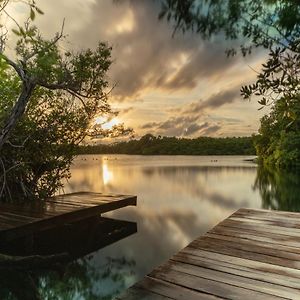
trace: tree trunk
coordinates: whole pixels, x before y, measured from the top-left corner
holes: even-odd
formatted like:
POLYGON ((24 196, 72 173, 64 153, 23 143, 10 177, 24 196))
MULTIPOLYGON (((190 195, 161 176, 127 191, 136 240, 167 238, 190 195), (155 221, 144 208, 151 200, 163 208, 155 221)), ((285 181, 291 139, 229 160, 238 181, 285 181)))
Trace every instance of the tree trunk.
POLYGON ((0 152, 3 147, 3 146, 7 141, 11 133, 16 126, 17 123, 24 113, 28 102, 34 89, 35 85, 29 80, 25 80, 27 81, 23 81, 23 85, 21 93, 17 101, 14 106, 12 111, 3 128, 1 131, 0 140, 0 152))

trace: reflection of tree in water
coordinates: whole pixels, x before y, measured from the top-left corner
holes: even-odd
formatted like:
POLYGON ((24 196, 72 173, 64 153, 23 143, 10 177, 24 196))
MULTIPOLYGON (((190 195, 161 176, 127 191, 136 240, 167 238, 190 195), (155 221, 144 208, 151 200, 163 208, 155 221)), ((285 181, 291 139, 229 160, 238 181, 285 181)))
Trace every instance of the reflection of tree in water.
POLYGON ((135 262, 124 258, 113 259, 108 257, 105 264, 97 267, 92 265, 89 256, 73 263, 67 266, 63 274, 60 272, 54 272, 38 275, 38 283, 40 294, 43 299, 71 299, 94 299, 107 300, 111 299, 127 287, 126 284, 126 277, 132 275, 131 267, 134 266, 135 262), (107 291, 97 289, 97 283, 104 280, 111 282, 113 288, 107 291))
POLYGON ((117 259, 107 258, 105 264, 97 268, 91 265, 89 256, 70 263, 55 270, 50 270, 31 272, 7 271, 0 272, 0 299, 7 300, 24 300, 47 299, 51 300, 62 299, 66 300, 81 299, 94 299, 107 300, 111 299, 126 288, 126 277, 132 275, 131 267, 136 263, 132 260, 127 260, 124 258, 117 259), (113 288, 107 292, 97 289, 97 283, 101 280, 111 281, 113 288))
POLYGON ((274 170, 260 166, 257 170, 257 175, 254 186, 254 190, 259 190, 262 200, 262 207, 268 209, 280 210, 289 211, 300 211, 300 203, 299 199, 300 191, 300 171, 274 170))
MULTIPOLYGON (((41 243, 45 242, 44 232, 42 237, 35 238, 35 246, 30 250, 15 250, 15 255, 32 255, 43 254, 41 262, 33 265, 27 265, 20 267, 20 264, 15 264, 11 267, 3 268, 0 264, 0 300, 28 300, 47 299, 51 300, 62 299, 66 300, 81 299, 95 299, 106 300, 111 299, 127 287, 127 278, 134 275, 132 269, 135 264, 135 260, 129 260, 124 257, 116 258, 107 257, 101 265, 95 264, 94 255, 89 254, 103 247, 119 240, 136 232, 136 224, 131 222, 113 220, 105 218, 99 218, 75 225, 77 230, 79 226, 86 226, 87 229, 91 229, 93 224, 95 230, 91 232, 94 243, 86 243, 91 237, 90 235, 87 240, 86 230, 82 230, 84 234, 81 237, 76 229, 77 240, 68 240, 68 246, 63 254, 53 255, 54 259, 48 260, 54 249, 58 250, 58 245, 53 245, 53 249, 48 249, 52 244, 41 247, 41 243)), ((64 230, 59 227, 56 231, 48 232, 47 237, 52 235, 57 236, 60 245, 59 232, 64 230)), ((60 237, 68 239, 64 232, 60 237)), ((9 253, 9 247, 4 250, 9 253)))

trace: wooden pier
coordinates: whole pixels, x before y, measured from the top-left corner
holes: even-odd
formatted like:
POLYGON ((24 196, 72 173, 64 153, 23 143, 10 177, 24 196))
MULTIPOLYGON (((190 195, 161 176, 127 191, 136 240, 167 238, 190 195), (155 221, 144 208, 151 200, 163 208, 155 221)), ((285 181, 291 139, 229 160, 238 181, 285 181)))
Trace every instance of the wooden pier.
POLYGON ((97 193, 80 192, 66 195, 58 196, 42 201, 28 201, 19 203, 9 202, 0 204, 0 244, 4 244, 17 238, 55 227, 74 222, 91 217, 127 206, 132 205, 136 205, 137 197, 125 195, 108 195, 97 193))
POLYGON ((164 264, 158 267, 143 279, 116 299, 136 300, 141 299, 158 300, 179 299, 183 300, 208 299, 264 299, 300 299, 300 214, 295 213, 248 209, 240 209, 208 232, 194 241, 164 264))

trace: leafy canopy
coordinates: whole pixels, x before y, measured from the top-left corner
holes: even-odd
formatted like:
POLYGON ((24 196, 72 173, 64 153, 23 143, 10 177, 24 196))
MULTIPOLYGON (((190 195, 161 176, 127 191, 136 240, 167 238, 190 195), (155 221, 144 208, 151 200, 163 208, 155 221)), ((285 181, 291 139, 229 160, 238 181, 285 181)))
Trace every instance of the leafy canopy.
MULTIPOLYGON (((243 1, 235 0, 161 0, 161 11, 159 15, 160 19, 164 18, 175 23, 174 31, 181 30, 184 32, 187 30, 192 30, 198 33, 205 39, 210 38, 215 35, 222 35, 228 39, 241 41, 240 49, 244 55, 251 53, 252 49, 256 47, 262 46, 269 49, 274 45, 279 45, 285 48, 292 50, 298 45, 300 36, 300 14, 299 1, 295 0, 247 0, 243 1)), ((228 54, 236 54, 236 48, 228 49, 228 54)))
MULTIPOLYGON (((108 114, 112 112, 108 102, 109 84, 105 76, 111 64, 111 49, 106 43, 100 42, 96 49, 86 49, 77 53, 64 50, 59 46, 64 39, 63 30, 51 39, 44 39, 36 26, 32 24, 36 13, 42 13, 33 0, 29 5, 30 16, 23 26, 18 24, 13 33, 18 37, 13 58, 8 57, 3 43, 0 59, 0 167, 0 197, 7 199, 12 198, 23 198, 46 197, 52 195, 61 185, 61 179, 70 176, 69 170, 77 145, 88 135, 99 134, 99 128, 94 126, 93 119, 100 114, 108 114)), ((8 1, 2 2, 3 6, 2 13, 4 12, 8 1)))

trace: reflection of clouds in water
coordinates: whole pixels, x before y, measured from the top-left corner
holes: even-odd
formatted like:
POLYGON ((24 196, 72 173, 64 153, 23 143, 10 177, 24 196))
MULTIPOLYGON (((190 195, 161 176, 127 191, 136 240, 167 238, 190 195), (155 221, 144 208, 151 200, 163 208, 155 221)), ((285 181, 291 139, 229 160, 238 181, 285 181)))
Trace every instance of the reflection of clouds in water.
MULTIPOLYGON (((197 167, 189 166, 188 167, 182 166, 170 167, 166 166, 164 167, 148 168, 142 168, 142 173, 154 181, 155 176, 162 178, 176 185, 172 184, 172 189, 175 189, 178 194, 178 192, 187 193, 191 196, 199 199, 209 199, 209 201, 225 208, 236 208, 237 203, 235 201, 236 197, 232 196, 233 189, 230 191, 232 195, 226 195, 227 190, 223 188, 222 193, 215 191, 218 189, 216 182, 211 182, 210 178, 216 179, 219 185, 221 185, 220 179, 225 179, 226 185, 229 186, 234 182, 235 186, 238 180, 243 179, 249 174, 252 180, 253 174, 257 171, 251 167, 220 167, 195 166, 197 167), (231 177, 236 179, 233 181, 230 180, 231 177)), ((244 198, 239 198, 239 206, 248 206, 248 201, 244 198)), ((239 195, 240 197, 244 197, 244 195, 239 195)))
MULTIPOLYGON (((236 209, 236 203, 232 198, 228 197, 226 197, 218 193, 210 193, 205 196, 209 199, 210 202, 215 204, 216 205, 221 206, 228 209, 236 209)), ((244 199, 245 200, 240 199, 242 200, 238 204, 242 207, 247 207, 248 205, 248 201, 244 199)))
POLYGON ((124 258, 135 261, 134 274, 128 274, 125 281, 128 286, 132 284, 185 246, 194 239, 211 228, 236 210, 241 207, 260 207, 260 198, 257 191, 252 189, 256 174, 256 169, 253 164, 244 163, 241 157, 218 157, 218 162, 212 162, 210 157, 181 157, 168 156, 158 157, 111 155, 80 156, 71 168, 72 178, 66 186, 66 192, 73 192, 83 190, 110 193, 136 194, 138 198, 138 207, 129 207, 108 213, 109 217, 137 222, 138 226, 138 233, 103 249, 93 255, 93 263, 100 268, 106 257, 117 258, 124 258))
POLYGON ((202 210, 213 211, 220 216, 224 216, 224 211, 229 214, 239 207, 259 207, 259 199, 258 192, 251 189, 255 178, 256 170, 251 163, 243 163, 242 158, 225 158, 218 157, 218 162, 211 164, 211 157, 180 157, 176 160, 172 157, 161 157, 123 156, 91 156, 81 157, 77 160, 72 169, 72 178, 66 188, 66 193, 80 190, 134 194, 138 195, 138 207, 151 208, 156 212, 163 209, 181 209, 185 211, 193 211, 199 214, 203 214, 202 210), (229 167, 230 160, 235 167, 229 167), (207 167, 207 162, 213 166, 207 167))
POLYGON ((106 248, 99 251, 99 255, 94 256, 95 265, 101 265, 106 256, 118 258, 121 255, 119 250, 129 260, 134 259, 136 263, 136 279, 140 278, 152 270, 156 266, 160 264, 180 249, 184 247, 192 240, 209 229, 210 225, 206 219, 192 212, 173 210, 158 212, 156 213, 151 210, 129 208, 109 213, 109 217, 120 219, 127 219, 134 220, 138 225, 138 234, 134 235, 106 248))

